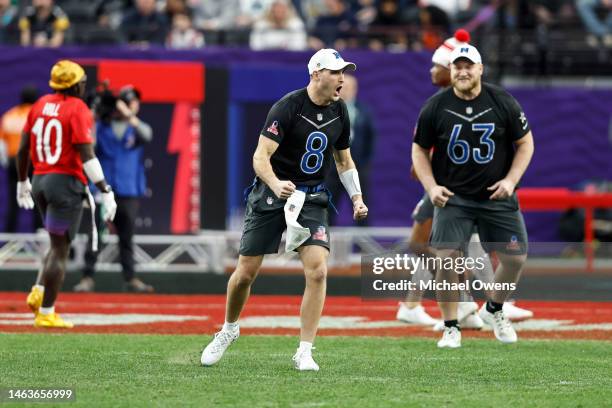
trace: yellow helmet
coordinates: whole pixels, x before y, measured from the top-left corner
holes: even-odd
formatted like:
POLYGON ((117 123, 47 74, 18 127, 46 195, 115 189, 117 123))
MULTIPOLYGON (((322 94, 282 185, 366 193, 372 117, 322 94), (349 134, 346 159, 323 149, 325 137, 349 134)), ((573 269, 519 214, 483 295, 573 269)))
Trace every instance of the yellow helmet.
POLYGON ((67 89, 78 83, 82 79, 85 74, 84 70, 80 65, 69 60, 61 60, 54 65, 51 70, 49 85, 53 90, 62 90, 67 89))

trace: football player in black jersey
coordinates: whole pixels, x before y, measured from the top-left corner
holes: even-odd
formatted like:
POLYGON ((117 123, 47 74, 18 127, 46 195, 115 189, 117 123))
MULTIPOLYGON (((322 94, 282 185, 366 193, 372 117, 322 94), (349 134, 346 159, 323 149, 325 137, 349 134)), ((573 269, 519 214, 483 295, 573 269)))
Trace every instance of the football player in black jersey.
POLYGON ((343 184, 352 200, 355 219, 364 219, 369 211, 363 202, 358 174, 349 151, 350 122, 346 105, 340 98, 339 92, 343 84, 345 69, 355 70, 355 64, 345 61, 334 49, 322 49, 313 55, 308 64, 310 79, 308 86, 288 94, 272 106, 260 135, 259 142, 253 157, 253 165, 257 178, 248 191, 243 234, 241 240, 238 264, 228 283, 225 325, 202 353, 201 363, 207 367, 219 361, 227 347, 239 337, 238 319, 250 293, 250 288, 261 266, 264 254, 277 253, 281 238, 291 216, 297 215, 297 223, 289 226, 287 240, 293 243, 304 266, 306 285, 301 307, 300 344, 292 360, 299 371, 320 369, 312 357, 311 351, 325 299, 329 238, 327 209, 330 197, 323 183, 325 175, 334 161, 343 184))
MULTIPOLYGON (((418 176, 435 207, 431 243, 440 257, 458 257, 468 241, 473 227, 477 225, 484 248, 497 254, 500 264, 495 275, 495 283, 505 284, 506 289, 517 282, 526 259, 527 245, 527 234, 516 196, 515 190, 531 159, 534 149, 533 138, 526 118, 518 102, 505 90, 481 81, 483 70, 482 59, 477 49, 470 45, 461 45, 451 52, 451 88, 440 91, 426 102, 419 116, 412 151, 412 159, 418 176), (434 151, 430 159, 429 152, 433 147, 434 151)), ((496 290, 479 312, 481 318, 493 327, 497 339, 505 343, 514 343, 517 339, 516 333, 501 309, 512 290, 496 290)), ((438 347, 461 347, 461 334, 457 324, 457 311, 458 291, 437 291, 445 324, 444 336, 438 343, 438 347)), ((437 282, 458 283, 458 275, 451 269, 440 269, 437 274, 437 282)))
MULTIPOLYGON (((432 256, 429 246, 429 238, 431 233, 434 208, 426 192, 423 197, 417 204, 412 214, 413 223, 408 248, 416 255, 432 256)), ((450 70, 450 56, 453 50, 459 45, 469 43, 471 34, 460 28, 454 35, 438 47, 432 56, 432 66, 430 70, 432 84, 443 89, 451 85, 450 70)), ((406 323, 422 325, 434 325, 434 330, 440 331, 444 330, 443 322, 432 318, 425 310, 421 303, 425 290, 418 285, 414 290, 410 290, 404 302, 399 302, 399 307, 396 314, 397 319, 406 323)), ((478 315, 478 305, 471 296, 470 290, 465 290, 465 300, 458 304, 457 318, 461 329, 479 329, 483 328, 483 322, 478 315)), ((518 307, 512 302, 505 302, 503 308, 505 316, 512 321, 524 320, 532 317, 534 312, 518 307)), ((484 268, 472 270, 474 276, 484 282, 492 282, 494 273, 490 259, 485 259, 484 268)), ((412 281, 417 283, 430 281, 436 273, 420 267, 413 276, 412 281)), ((477 256, 483 254, 482 247, 476 243, 480 241, 478 235, 476 231, 472 235, 468 256, 477 256)), ((410 174, 417 180, 413 165, 410 174)))
MULTIPOLYGON (((431 231, 434 208, 426 192, 414 209, 412 215, 413 223, 408 248, 416 255, 433 256, 428 244, 431 231)), ((469 42, 470 36, 466 30, 458 30, 453 37, 449 38, 437 48, 432 57, 432 65, 430 69, 431 80, 433 85, 442 88, 450 87, 450 55, 456 46, 469 42)), ((425 290, 417 286, 414 290, 410 290, 404 302, 400 302, 396 316, 398 320, 408 323, 429 326, 436 325, 439 321, 431 317, 425 310, 421 303, 425 290)), ((433 272, 421 267, 417 270, 412 279, 416 283, 431 280, 433 272)), ((471 321, 474 315, 465 313, 467 315, 458 317, 462 327, 477 327, 471 321), (468 318, 470 321, 464 322, 468 318)), ((413 166, 411 166, 411 175, 414 179, 418 180, 413 166)), ((458 311, 461 315, 462 308, 458 311)))

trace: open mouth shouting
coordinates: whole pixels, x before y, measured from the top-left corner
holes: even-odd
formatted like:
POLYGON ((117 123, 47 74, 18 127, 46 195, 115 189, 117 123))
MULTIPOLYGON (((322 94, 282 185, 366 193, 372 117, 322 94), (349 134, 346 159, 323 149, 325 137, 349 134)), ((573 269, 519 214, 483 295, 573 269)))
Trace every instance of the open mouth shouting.
POLYGON ((334 95, 335 97, 339 97, 340 95, 340 90, 342 89, 342 85, 338 86, 335 90, 334 95))

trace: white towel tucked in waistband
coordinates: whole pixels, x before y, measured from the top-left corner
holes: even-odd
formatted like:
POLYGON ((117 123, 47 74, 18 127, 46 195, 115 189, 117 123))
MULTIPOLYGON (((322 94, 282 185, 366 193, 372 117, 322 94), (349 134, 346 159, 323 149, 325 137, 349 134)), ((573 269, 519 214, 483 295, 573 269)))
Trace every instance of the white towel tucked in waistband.
POLYGON ((284 211, 287 228, 285 251, 290 252, 297 248, 308 239, 311 235, 309 228, 305 228, 300 225, 297 220, 303 206, 306 196, 304 192, 297 190, 288 198, 284 207, 284 211))
POLYGON ((91 243, 93 252, 98 252, 98 234, 96 222, 95 212, 96 206, 95 201, 88 187, 86 189, 88 201, 90 208, 91 215, 92 239, 91 243))

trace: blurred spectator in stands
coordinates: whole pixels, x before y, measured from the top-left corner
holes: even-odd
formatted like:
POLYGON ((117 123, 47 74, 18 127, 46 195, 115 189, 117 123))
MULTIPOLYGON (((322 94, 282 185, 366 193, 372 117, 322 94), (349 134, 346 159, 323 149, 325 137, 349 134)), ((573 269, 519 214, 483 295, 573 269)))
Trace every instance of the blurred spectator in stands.
POLYGON ((252 27, 255 22, 264 18, 274 0, 240 0, 240 14, 237 18, 236 22, 238 27, 252 27))
POLYGON ((166 44, 167 48, 180 49, 193 49, 202 48, 204 45, 204 35, 192 27, 191 13, 187 10, 184 11, 174 13, 172 20, 172 27, 167 39, 166 44))
POLYGON ((181 13, 186 11, 189 7, 187 5, 186 0, 166 0, 164 4, 162 9, 165 13, 168 21, 172 21, 173 16, 177 13, 181 13))
POLYGON ((191 21, 191 25, 193 25, 193 10, 187 4, 187 0, 167 0, 164 5, 164 9, 166 13, 166 17, 171 25, 175 15, 178 14, 185 14, 189 16, 189 20, 191 21))
POLYGON ((612 47, 612 0, 576 0, 576 7, 581 19, 590 35, 587 40, 590 46, 598 46, 599 40, 603 42, 606 47, 612 47), (603 22, 599 17, 599 13, 605 16, 603 22))
POLYGON ((438 7, 429 5, 421 8, 419 15, 421 34, 420 42, 425 49, 434 50, 445 41, 443 40, 448 37, 451 27, 450 20, 444 11, 438 7))
POLYGON ((121 22, 120 29, 125 42, 136 45, 163 44, 165 43, 169 25, 166 15, 157 11, 155 0, 135 0, 135 7, 126 12, 121 22))
POLYGON ((542 25, 549 27, 552 25, 558 25, 566 23, 572 19, 575 15, 572 3, 573 0, 532 0, 530 3, 538 25, 542 25))
MULTIPOLYGON (((358 80, 352 75, 344 73, 344 83, 341 89, 340 94, 341 98, 345 101, 349 115, 351 127, 350 134, 350 143, 351 155, 358 170, 364 197, 368 198, 370 165, 373 154, 376 138, 376 131, 374 126, 373 117, 367 105, 357 99, 358 89, 358 80)), ((347 195, 342 193, 344 190, 334 166, 333 165, 326 183, 334 199, 338 201, 345 198, 348 199, 347 195)), ((336 214, 334 211, 329 211, 330 219, 330 225, 333 225, 336 214)), ((364 220, 356 222, 361 226, 367 225, 367 220, 364 220)))
POLYGON ((132 0, 100 0, 97 4, 95 12, 98 27, 109 28, 115 30, 120 27, 125 11, 132 7, 132 0))
POLYGON ((251 32, 250 43, 250 47, 255 50, 277 49, 294 50, 302 50, 306 49, 307 43, 307 37, 304 25, 300 18, 297 15, 291 3, 286 0, 275 0, 270 6, 265 16, 260 20, 256 21, 251 32))
MULTIPOLYGON (((139 207, 139 202, 146 190, 146 177, 143 161, 144 145, 151 142, 153 138, 152 127, 138 117, 141 96, 139 91, 131 85, 126 85, 121 89, 117 98, 108 92, 103 94, 95 108, 97 118, 95 127, 96 153, 102 167, 107 183, 112 186, 117 204, 117 211, 112 224, 115 228, 119 239, 119 254, 126 291, 141 292, 153 292, 154 288, 135 277, 133 243, 134 227, 139 207)), ((73 289, 78 292, 91 292, 94 288, 94 274, 98 253, 93 251, 91 242, 87 246, 82 280, 73 289)), ((104 222, 97 222, 98 229, 104 228, 104 222)))
POLYGON ((377 0, 353 0, 350 2, 351 12, 354 15, 358 25, 362 28, 369 26, 376 17, 377 13, 377 0))
POLYGON ((8 180, 8 192, 2 196, 7 197, 8 205, 8 210, 5 227, 6 232, 17 232, 18 208, 17 202, 14 198, 18 180, 16 165, 16 156, 20 143, 22 130, 26 122, 27 117, 33 103, 37 100, 38 92, 36 87, 30 85, 23 88, 21 92, 21 99, 20 104, 15 106, 6 112, 0 119, 0 165, 7 170, 8 180))
POLYGON ((374 19, 371 23, 368 32, 370 35, 369 48, 378 51, 388 48, 397 51, 405 51, 408 47, 408 40, 406 30, 406 26, 399 0, 380 0, 376 11, 376 15, 374 19))
POLYGON ((530 29, 529 30, 537 28, 546 29, 550 26, 571 22, 575 14, 572 4, 572 0, 510 0, 504 6, 506 19, 503 23, 512 28, 530 29))
POLYGON ((306 25, 309 30, 314 28, 318 19, 322 16, 328 13, 328 8, 326 5, 326 0, 300 0, 299 5, 298 12, 301 16, 306 25))
POLYGON ((346 48, 350 39, 356 37, 353 31, 356 27, 357 23, 346 1, 344 0, 325 0, 326 9, 326 13, 318 17, 312 31, 312 35, 308 40, 310 48, 319 49, 326 47, 337 49, 341 49, 346 48))
POLYGON ((32 6, 26 8, 22 16, 19 21, 20 37, 21 46, 50 47, 58 47, 63 44, 66 31, 70 25, 68 17, 60 7, 54 4, 54 0, 32 0, 32 6))
POLYGON ((240 0, 190 0, 188 5, 194 10, 194 24, 196 28, 209 31, 220 30, 226 30, 235 28, 241 11, 240 4, 240 0))
POLYGON ((0 0, 0 44, 10 44, 14 42, 13 38, 16 32, 17 24, 17 8, 11 4, 10 0, 0 0))
POLYGON ((420 0, 421 6, 433 6, 443 11, 450 20, 456 23, 462 22, 466 20, 467 16, 475 14, 475 9, 479 7, 478 1, 470 0, 456 0, 452 1, 446 0, 420 0))

